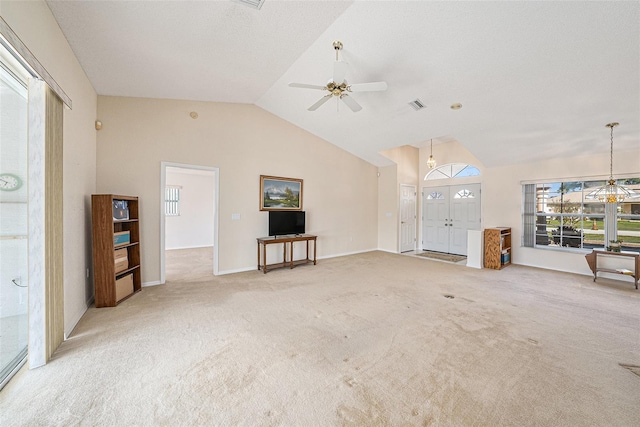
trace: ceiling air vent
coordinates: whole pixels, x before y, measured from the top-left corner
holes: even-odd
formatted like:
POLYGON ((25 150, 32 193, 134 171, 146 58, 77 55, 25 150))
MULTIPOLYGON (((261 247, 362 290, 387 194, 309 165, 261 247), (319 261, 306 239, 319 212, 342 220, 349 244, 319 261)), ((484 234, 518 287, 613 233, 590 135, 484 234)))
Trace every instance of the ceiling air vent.
POLYGON ((426 107, 426 105, 422 103, 423 102, 416 98, 414 101, 409 102, 409 104, 413 109, 417 111, 422 109, 426 107))
POLYGON ((265 0, 234 0, 235 2, 240 3, 255 9, 261 9, 262 6, 265 0))

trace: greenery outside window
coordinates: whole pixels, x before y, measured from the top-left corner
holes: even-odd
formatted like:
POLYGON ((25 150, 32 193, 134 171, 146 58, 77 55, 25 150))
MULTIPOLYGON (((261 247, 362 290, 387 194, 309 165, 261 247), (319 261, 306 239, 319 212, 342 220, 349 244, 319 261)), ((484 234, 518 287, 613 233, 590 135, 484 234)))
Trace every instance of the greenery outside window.
MULTIPOLYGON (((582 249, 605 248, 610 243, 604 241, 606 221, 617 221, 617 240, 622 242, 622 250, 640 252, 640 199, 629 199, 617 205, 615 218, 609 218, 604 202, 585 198, 593 189, 605 184, 604 180, 597 181, 567 181, 523 185, 524 203, 523 216, 524 246, 535 247, 552 247, 560 249, 582 249)), ((640 178, 618 179, 619 184, 635 189, 640 189, 640 178)))

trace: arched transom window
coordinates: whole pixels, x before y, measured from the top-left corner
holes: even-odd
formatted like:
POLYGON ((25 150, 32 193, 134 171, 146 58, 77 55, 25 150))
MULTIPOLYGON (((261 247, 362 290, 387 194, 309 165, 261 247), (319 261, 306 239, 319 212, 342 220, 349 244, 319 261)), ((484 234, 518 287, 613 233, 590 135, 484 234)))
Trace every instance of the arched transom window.
POLYGON ((457 178, 475 176, 479 176, 480 172, 477 167, 463 163, 452 163, 439 166, 428 173, 423 180, 433 180, 451 178, 457 178))

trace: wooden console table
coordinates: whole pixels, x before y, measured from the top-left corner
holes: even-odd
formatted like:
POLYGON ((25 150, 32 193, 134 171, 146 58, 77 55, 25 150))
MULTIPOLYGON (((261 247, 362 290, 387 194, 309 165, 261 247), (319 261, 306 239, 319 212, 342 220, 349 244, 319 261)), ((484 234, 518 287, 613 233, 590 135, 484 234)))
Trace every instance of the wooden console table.
POLYGON ((257 267, 259 271, 261 268, 266 275, 268 269, 280 268, 288 266, 292 269, 296 265, 312 262, 316 266, 317 240, 317 236, 304 234, 302 235, 295 235, 271 237, 265 237, 257 238, 257 267), (266 261, 267 257, 266 251, 269 244, 283 244, 283 262, 277 263, 267 265, 266 261), (294 260, 293 255, 293 244, 300 241, 306 241, 306 259, 294 260), (313 241, 313 259, 309 259, 309 242, 313 241), (287 262, 287 243, 289 247, 290 258, 287 262))
POLYGON ((624 252, 616 252, 601 250, 593 250, 593 251, 585 256, 585 257, 590 268, 594 275, 594 283, 598 272, 602 272, 627 275, 633 277, 635 286, 635 289, 638 289, 638 282, 640 274, 640 253, 624 252), (621 257, 635 258, 633 259, 634 270, 606 268, 602 267, 598 267, 598 258, 605 257, 621 257))

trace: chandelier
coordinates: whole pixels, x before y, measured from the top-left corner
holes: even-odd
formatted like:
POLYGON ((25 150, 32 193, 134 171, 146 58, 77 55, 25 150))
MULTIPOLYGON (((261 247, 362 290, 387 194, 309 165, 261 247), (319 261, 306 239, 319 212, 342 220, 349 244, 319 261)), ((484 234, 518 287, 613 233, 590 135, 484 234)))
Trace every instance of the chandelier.
POLYGON ((586 195, 586 199, 596 199, 602 202, 609 203, 621 203, 627 198, 635 198, 640 197, 640 193, 633 190, 617 184, 613 178, 613 128, 620 124, 616 122, 606 124, 606 127, 610 128, 610 176, 606 185, 600 187, 586 195))
POLYGON ((432 138, 431 140, 431 150, 429 158, 427 161, 427 165, 429 169, 433 169, 436 165, 436 161, 433 156, 433 149, 432 138))

